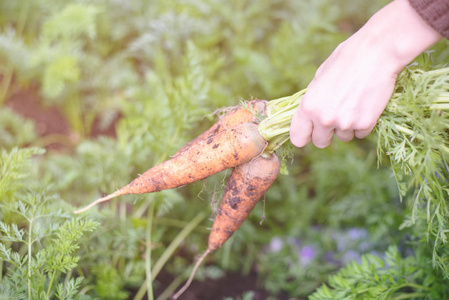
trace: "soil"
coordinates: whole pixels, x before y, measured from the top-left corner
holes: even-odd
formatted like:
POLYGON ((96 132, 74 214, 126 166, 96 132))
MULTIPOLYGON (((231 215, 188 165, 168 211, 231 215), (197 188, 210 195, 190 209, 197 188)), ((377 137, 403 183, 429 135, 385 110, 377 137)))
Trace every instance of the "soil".
MULTIPOLYGON (((237 273, 227 273, 224 277, 217 279, 210 279, 203 281, 196 281, 194 280, 187 290, 182 294, 179 300, 221 300, 228 297, 236 300, 242 298, 245 292, 253 291, 253 296, 252 300, 265 300, 271 295, 257 284, 257 273, 254 271, 245 276, 237 273)), ((169 274, 162 275, 158 278, 164 283, 170 284, 173 279, 169 274)), ((293 300, 286 295, 279 295, 275 298, 271 297, 270 299, 283 300, 293 300)), ((157 296, 158 291, 156 291, 157 296)))
POLYGON ((20 91, 15 94, 7 101, 6 106, 12 109, 22 116, 35 122, 37 132, 41 137, 49 134, 59 134, 70 135, 70 129, 61 112, 55 107, 45 107, 41 105, 40 100, 34 92, 35 91, 20 91))
MULTIPOLYGON (((35 126, 37 133, 40 137, 45 137, 58 135, 66 137, 63 144, 62 142, 58 143, 56 139, 52 142, 43 146, 48 150, 57 150, 61 151, 66 150, 71 147, 75 147, 81 138, 77 133, 72 130, 63 113, 57 106, 44 105, 35 88, 30 88, 27 90, 21 90, 13 94, 6 102, 6 106, 10 108, 22 116, 35 122, 35 126)), ((110 126, 104 129, 100 128, 98 119, 95 120, 89 137, 94 137, 102 135, 113 137, 116 137, 115 125, 119 119, 117 118, 110 126)))
MULTIPOLYGON (((54 135, 64 136, 69 143, 59 143, 57 142, 46 144, 45 149, 53 151, 69 151, 73 150, 82 138, 72 130, 63 113, 58 107, 44 105, 35 89, 31 88, 27 90, 22 90, 15 93, 7 100, 6 105, 20 115, 35 122, 37 134, 42 138, 54 135)), ((211 279, 203 281, 193 281, 189 288, 180 298, 180 300, 221 300, 230 297, 233 299, 241 299, 244 293, 250 291, 254 293, 252 300, 263 300, 269 298, 269 293, 257 285, 257 272, 252 272, 245 276, 241 274, 230 273, 219 279, 211 279)), ((112 137, 116 137, 115 125, 119 119, 117 118, 109 127, 103 130, 100 129, 98 120, 95 120, 90 137, 95 137, 100 135, 104 135, 112 137)), ((168 274, 161 274, 158 279, 164 284, 169 285, 174 279, 168 274)), ((285 295, 279 295, 275 300, 286 300, 290 298, 285 295)))

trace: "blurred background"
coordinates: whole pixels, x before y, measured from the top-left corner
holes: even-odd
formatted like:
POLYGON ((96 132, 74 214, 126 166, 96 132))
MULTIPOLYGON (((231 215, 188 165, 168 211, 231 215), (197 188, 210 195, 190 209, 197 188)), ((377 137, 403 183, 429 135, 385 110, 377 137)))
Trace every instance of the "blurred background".
MULTIPOLYGON (((364 24, 368 18, 389 1, 273 0, 188 0, 174 1, 152 0, 5 0, 0 2, 0 202, 1 237, 0 260, 0 299, 165 299, 185 281, 196 259, 207 247, 207 237, 227 172, 182 188, 147 195, 123 196, 79 216, 72 215, 73 210, 126 184, 150 167, 167 158, 213 123, 215 110, 253 98, 270 100, 290 95, 306 87, 317 68, 338 45, 364 24)), ((401 226, 412 208, 400 201, 397 185, 387 162, 379 165, 373 138, 347 143, 336 141, 324 151, 310 146, 294 150, 294 157, 287 162, 288 175, 281 175, 237 233, 218 251, 208 257, 182 299, 338 299, 327 287, 330 283, 348 290, 363 282, 366 288, 384 286, 386 299, 438 299, 447 292, 445 275, 431 266, 432 247, 420 242, 420 226, 401 226), (352 281, 344 281, 332 276, 344 267, 352 281), (389 269, 382 279, 377 271, 389 269)), ((446 40, 434 47, 433 60, 443 64, 449 57, 446 40)))

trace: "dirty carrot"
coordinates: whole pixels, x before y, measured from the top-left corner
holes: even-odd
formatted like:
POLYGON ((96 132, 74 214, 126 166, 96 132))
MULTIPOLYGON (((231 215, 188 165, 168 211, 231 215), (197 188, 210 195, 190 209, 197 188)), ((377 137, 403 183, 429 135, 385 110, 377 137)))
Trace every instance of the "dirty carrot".
POLYGON ((195 273, 200 264, 208 254, 220 248, 244 222, 252 210, 276 179, 280 168, 280 163, 278 157, 274 154, 263 154, 246 163, 236 166, 232 172, 227 182, 222 200, 208 240, 208 248, 198 260, 188 280, 185 284, 172 298, 177 299, 188 287, 192 281, 195 273))
POLYGON ((178 187, 203 179, 227 169, 249 161, 262 153, 267 143, 260 135, 256 124, 250 123, 244 123, 232 127, 206 139, 199 142, 177 156, 159 164, 148 170, 130 183, 113 193, 102 198, 98 199, 82 209, 75 211, 75 213, 80 213, 85 211, 97 204, 111 199, 118 196, 129 194, 134 194, 151 193, 178 187))
POLYGON ((274 153, 265 157, 262 155, 247 163, 235 167, 226 185, 224 195, 211 231, 208 242, 208 248, 212 251, 219 249, 224 242, 228 240, 231 236, 242 224, 257 203, 276 179, 279 172, 280 163, 278 158, 274 153))
POLYGON ((258 116, 265 116, 266 105, 268 101, 264 100, 254 99, 236 107, 228 108, 224 109, 229 111, 224 115, 213 125, 207 130, 197 137, 188 143, 176 152, 173 157, 178 155, 197 143, 202 140, 207 139, 216 134, 222 131, 239 124, 248 123, 259 123, 258 116))

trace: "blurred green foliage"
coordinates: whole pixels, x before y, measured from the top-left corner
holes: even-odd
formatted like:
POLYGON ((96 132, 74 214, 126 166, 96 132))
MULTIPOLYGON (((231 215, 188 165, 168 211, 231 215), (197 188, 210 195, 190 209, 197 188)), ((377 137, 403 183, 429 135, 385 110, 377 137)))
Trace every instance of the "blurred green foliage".
MULTIPOLYGON (((165 1, 159 0, 115 0, 75 1, 22 0, 0 2, 0 203, 0 299, 144 299, 150 285, 157 299, 166 299, 188 276, 196 256, 206 248, 208 229, 212 223, 214 205, 220 197, 226 172, 189 186, 149 195, 123 196, 75 218, 72 210, 122 186, 153 165, 168 158, 180 147, 211 125, 217 108, 236 105, 241 99, 273 99, 291 94, 307 86, 316 69, 338 44, 356 30, 378 9, 389 1, 354 1, 232 0, 228 1, 202 0, 165 1), (33 90, 41 106, 54 106, 64 114, 72 132, 79 137, 74 145, 45 151, 34 145, 45 147, 47 139, 37 133, 34 123, 8 108, 8 101, 20 90, 33 90), (114 136, 93 135, 94 122, 105 128, 113 124, 114 136)), ((400 228, 411 213, 410 201, 401 202, 393 174, 387 162, 378 167, 375 142, 368 139, 347 143, 335 142, 324 151, 308 146, 295 152, 294 158, 286 164, 290 175, 280 175, 277 181, 238 232, 218 251, 209 257, 197 276, 198 280, 215 279, 228 272, 257 273, 257 284, 274 299, 281 294, 290 299, 370 299, 385 295, 394 299, 435 299, 447 293, 447 275, 430 264, 433 248, 422 235, 426 226, 425 217, 400 228)), ((434 63, 444 63, 449 57, 447 41, 434 46, 434 63)), ((223 298, 252 299, 255 292, 230 291, 223 298)), ((443 243, 439 251, 447 251, 447 244, 443 243)))

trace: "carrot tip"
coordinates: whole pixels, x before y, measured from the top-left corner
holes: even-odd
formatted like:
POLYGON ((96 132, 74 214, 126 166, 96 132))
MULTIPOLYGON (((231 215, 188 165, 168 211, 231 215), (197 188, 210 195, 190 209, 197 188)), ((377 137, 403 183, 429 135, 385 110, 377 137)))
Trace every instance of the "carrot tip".
POLYGON ((85 207, 81 209, 74 211, 75 214, 79 214, 84 212, 88 210, 94 206, 102 202, 104 202, 121 195, 120 190, 117 191, 104 197, 98 199, 94 201, 85 207))
POLYGON ((198 268, 206 256, 212 252, 212 251, 209 247, 201 256, 196 263, 192 271, 192 272, 187 281, 184 285, 171 299, 175 300, 179 298, 187 289, 193 280, 195 274, 198 268))

